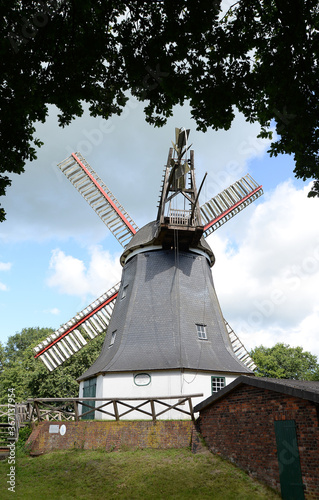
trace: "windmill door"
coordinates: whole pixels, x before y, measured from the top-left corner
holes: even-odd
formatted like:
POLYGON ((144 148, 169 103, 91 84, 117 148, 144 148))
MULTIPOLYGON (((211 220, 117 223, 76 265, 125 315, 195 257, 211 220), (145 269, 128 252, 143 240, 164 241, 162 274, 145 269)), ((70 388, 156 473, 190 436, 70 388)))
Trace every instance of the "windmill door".
POLYGON ((281 491, 283 500, 304 500, 304 490, 302 482, 302 478, 299 455, 295 423, 294 419, 285 421, 275 421, 275 430, 279 468, 281 491))
MULTIPOLYGON (((91 397, 95 398, 96 396, 96 378, 94 378, 84 381, 83 388, 83 397, 91 397)), ((90 408, 95 408, 95 402, 94 400, 92 401, 85 401, 86 406, 82 406, 82 414, 90 410, 90 408)), ((95 415, 95 411, 91 411, 93 412, 87 414, 82 417, 82 420, 87 420, 94 419, 95 415)))

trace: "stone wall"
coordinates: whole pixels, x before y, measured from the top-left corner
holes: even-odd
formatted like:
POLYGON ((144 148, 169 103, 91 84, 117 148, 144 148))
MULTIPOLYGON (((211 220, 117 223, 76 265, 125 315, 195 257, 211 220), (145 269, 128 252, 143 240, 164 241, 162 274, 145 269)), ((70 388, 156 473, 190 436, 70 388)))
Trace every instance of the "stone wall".
POLYGON ((279 468, 277 456, 277 449, 274 425, 274 420, 295 420, 301 467, 306 498, 319 498, 319 438, 318 417, 316 405, 310 401, 290 396, 280 393, 247 385, 241 385, 234 390, 201 411, 199 421, 199 429, 209 448, 214 452, 226 458, 272 487, 280 491, 279 468))
POLYGON ((42 422, 35 427, 27 442, 33 455, 45 453, 56 450, 73 449, 104 449, 108 451, 127 449, 160 448, 164 449, 175 448, 184 448, 191 445, 194 428, 193 422, 189 420, 181 421, 158 421, 154 423, 150 421, 102 421, 58 422, 42 422))

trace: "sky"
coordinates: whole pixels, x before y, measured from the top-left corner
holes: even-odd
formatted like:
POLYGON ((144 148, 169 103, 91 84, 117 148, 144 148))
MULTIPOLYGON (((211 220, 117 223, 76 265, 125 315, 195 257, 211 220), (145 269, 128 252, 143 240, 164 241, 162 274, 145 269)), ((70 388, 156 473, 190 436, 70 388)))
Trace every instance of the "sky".
POLYGON ((57 110, 52 107, 46 124, 38 124, 36 136, 45 143, 38 153, 38 159, 26 165, 25 174, 12 176, 12 185, 0 202, 7 212, 7 219, 0 227, 0 342, 5 343, 9 337, 27 327, 51 327, 56 329, 120 280, 121 270, 119 259, 122 248, 100 219, 55 165, 74 152, 81 152, 140 228, 155 218, 163 170, 176 127, 191 128, 190 141, 194 150, 197 185, 208 172, 200 201, 201 205, 249 172, 264 189, 264 195, 207 238, 215 254, 216 262, 212 269, 216 290, 224 316, 248 350, 260 345, 270 347, 279 342, 301 347, 319 356, 319 236, 316 223, 319 219, 319 200, 306 198, 311 185, 293 177, 293 158, 289 156, 270 158, 267 152, 269 141, 257 139, 259 124, 248 124, 238 113, 230 131, 198 132, 187 105, 174 108, 174 113, 163 128, 157 130, 145 122, 142 104, 130 97, 122 115, 106 120, 90 117, 87 111, 64 129, 57 126, 57 110))

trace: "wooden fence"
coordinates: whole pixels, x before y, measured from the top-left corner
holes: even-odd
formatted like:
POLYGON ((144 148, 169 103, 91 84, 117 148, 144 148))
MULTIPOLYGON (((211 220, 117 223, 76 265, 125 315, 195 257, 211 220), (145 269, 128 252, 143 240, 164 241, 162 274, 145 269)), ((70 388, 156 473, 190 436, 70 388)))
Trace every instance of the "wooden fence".
POLYGON ((202 397, 204 394, 194 394, 190 395, 168 396, 152 398, 134 398, 130 397, 124 398, 94 398, 90 397, 76 398, 36 398, 27 400, 28 410, 30 416, 30 420, 35 420, 39 421, 46 420, 73 420, 77 421, 87 418, 94 418, 96 412, 105 415, 110 419, 118 421, 125 416, 135 411, 141 414, 145 420, 145 418, 151 419, 155 421, 162 415, 171 410, 176 410, 186 415, 194 421, 194 415, 192 402, 192 398, 202 397), (170 402, 173 400, 177 402, 170 402))
POLYGON ((0 405, 0 446, 7 446, 12 440, 17 441, 19 434, 19 430, 21 426, 24 423, 30 420, 30 415, 28 412, 28 405, 23 403, 18 403, 14 404, 6 404, 0 405))

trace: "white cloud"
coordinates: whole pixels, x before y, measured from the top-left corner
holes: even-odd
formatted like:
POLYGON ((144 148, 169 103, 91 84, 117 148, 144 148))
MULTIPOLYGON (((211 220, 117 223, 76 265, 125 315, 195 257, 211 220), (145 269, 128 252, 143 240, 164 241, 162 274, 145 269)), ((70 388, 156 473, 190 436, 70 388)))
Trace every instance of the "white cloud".
POLYGON ((0 271, 7 271, 11 269, 12 265, 12 263, 6 262, 8 263, 0 262, 0 271))
POLYGON ((95 298, 103 293, 113 286, 120 280, 121 272, 121 267, 119 263, 119 255, 113 256, 107 251, 102 250, 100 246, 92 246, 89 250, 90 261, 87 267, 82 260, 76 258, 70 255, 66 255, 62 250, 58 249, 53 250, 50 262, 50 275, 46 283, 51 287, 56 288, 61 293, 81 297, 82 299, 89 296, 95 298))
MULTIPOLYGON (((230 137, 226 131, 219 132, 218 142, 217 137, 213 135, 214 139, 214 159, 212 165, 206 165, 205 169, 209 169, 207 179, 204 186, 205 198, 204 203, 210 197, 214 196, 218 193, 243 176, 248 171, 247 163, 255 158, 261 158, 266 152, 270 144, 269 140, 258 138, 259 126, 255 124, 253 127, 245 122, 243 116, 238 115, 232 126, 233 137, 230 137)), ((198 150, 203 151, 209 158, 209 154, 204 144, 200 144, 198 150)))
POLYGON ((239 336, 249 348, 259 344, 272 345, 279 341, 304 346, 312 352, 319 355, 319 338, 317 334, 319 329, 318 305, 319 301, 319 240, 314 227, 314 221, 319 220, 319 207, 318 200, 309 199, 306 195, 310 186, 298 190, 288 181, 277 187, 273 192, 265 196, 264 202, 255 207, 246 210, 254 210, 241 233, 236 232, 235 242, 218 234, 210 236, 209 241, 216 255, 216 263, 213 269, 217 292, 226 318, 239 336))
MULTIPOLYGON (((8 262, 0 262, 0 271, 9 271, 11 269, 12 265, 12 263, 8 262)), ((8 289, 7 285, 1 282, 0 283, 0 291, 7 291, 8 289)))
POLYGON ((282 343, 287 344, 293 347, 301 346, 305 350, 317 356, 319 362, 319 338, 318 334, 319 330, 318 326, 319 320, 319 315, 318 311, 315 311, 305 318, 293 328, 281 327, 275 324, 269 324, 266 328, 260 329, 256 329, 252 331, 244 330, 240 330, 241 324, 239 320, 238 324, 235 319, 232 325, 240 339, 248 350, 257 346, 262 345, 267 347, 271 347, 277 343, 282 343))
POLYGON ((48 286, 58 288, 60 293, 73 294, 79 295, 81 296, 87 293, 87 287, 85 281, 85 272, 86 272, 84 263, 80 260, 70 256, 65 255, 64 252, 59 249, 52 250, 52 256, 50 262, 50 269, 53 270, 53 274, 48 278, 48 286))

